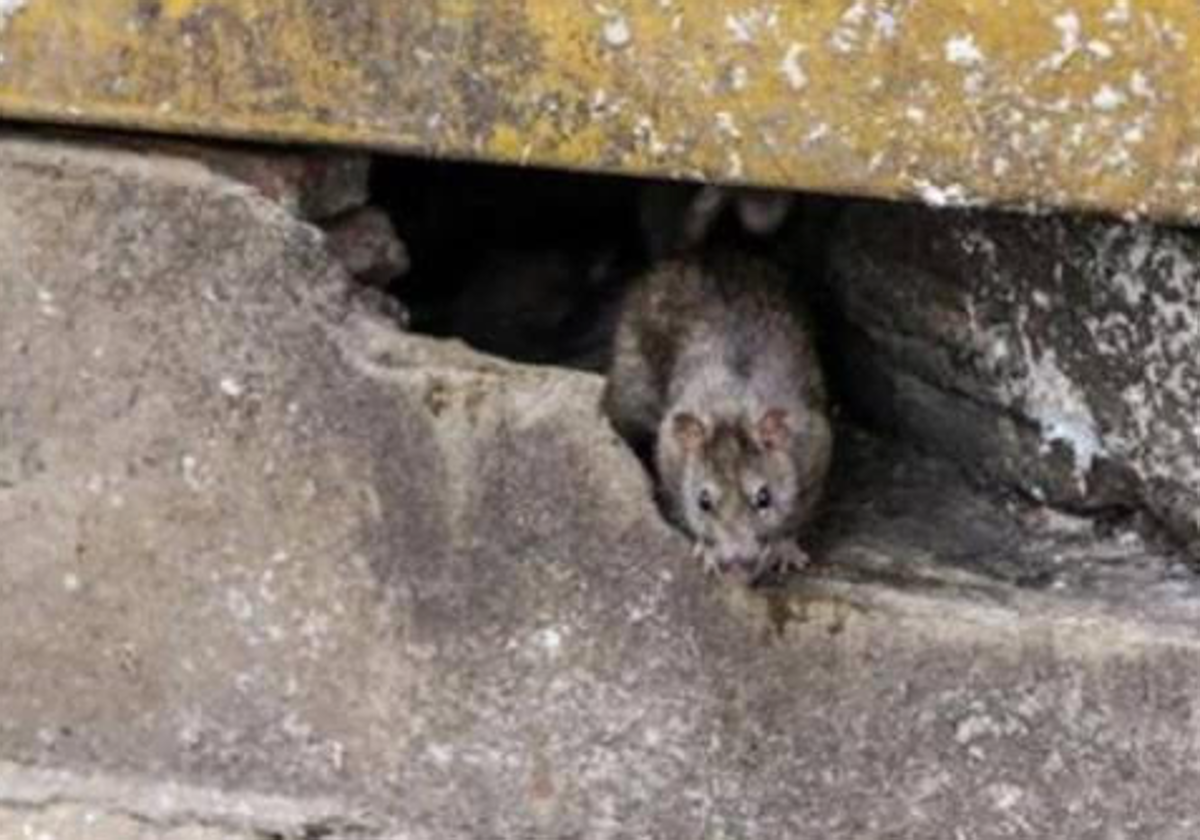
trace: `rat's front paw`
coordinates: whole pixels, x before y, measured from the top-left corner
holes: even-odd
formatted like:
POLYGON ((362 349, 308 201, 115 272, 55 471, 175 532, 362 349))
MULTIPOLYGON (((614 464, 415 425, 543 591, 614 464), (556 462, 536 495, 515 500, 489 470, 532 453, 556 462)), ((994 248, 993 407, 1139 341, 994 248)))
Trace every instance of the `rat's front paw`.
POLYGON ((793 542, 786 542, 776 552, 775 564, 776 570, 780 573, 797 572, 802 570, 812 562, 809 554, 797 544, 793 542))
POLYGON ((711 553, 702 542, 698 541, 693 544, 692 553, 693 559, 701 562, 704 574, 710 577, 719 574, 719 566, 712 552, 711 553))

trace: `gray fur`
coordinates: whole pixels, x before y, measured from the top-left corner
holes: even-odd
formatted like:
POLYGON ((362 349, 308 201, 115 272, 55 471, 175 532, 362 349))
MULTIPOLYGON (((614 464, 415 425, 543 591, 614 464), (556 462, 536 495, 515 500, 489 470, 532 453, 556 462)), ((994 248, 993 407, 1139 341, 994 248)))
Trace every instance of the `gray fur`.
POLYGON ((833 445, 825 387, 807 316, 790 292, 786 275, 772 263, 742 252, 717 251, 660 263, 633 285, 621 311, 604 399, 604 409, 623 438, 652 453, 666 515, 696 541, 709 566, 757 577, 811 520, 822 496, 833 445), (787 434, 773 448, 765 416, 773 410, 784 415, 787 434), (755 494, 766 486, 772 503, 764 510, 754 508, 755 494), (676 418, 698 418, 702 435, 687 434, 694 427, 676 418), (700 509, 701 490, 711 497, 712 512, 700 509))

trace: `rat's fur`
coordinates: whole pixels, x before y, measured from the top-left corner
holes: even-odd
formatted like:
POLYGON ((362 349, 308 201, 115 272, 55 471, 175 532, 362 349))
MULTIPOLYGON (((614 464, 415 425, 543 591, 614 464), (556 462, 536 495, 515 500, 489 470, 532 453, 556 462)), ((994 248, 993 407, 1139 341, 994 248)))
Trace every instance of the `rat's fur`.
POLYGON ((832 453, 832 432, 828 418, 826 392, 806 313, 792 295, 786 275, 772 263, 741 251, 716 250, 658 263, 634 284, 622 306, 603 403, 606 412, 625 440, 653 458, 666 514, 696 541, 708 568, 756 577, 774 561, 791 556, 787 545, 811 520, 822 495, 832 453))

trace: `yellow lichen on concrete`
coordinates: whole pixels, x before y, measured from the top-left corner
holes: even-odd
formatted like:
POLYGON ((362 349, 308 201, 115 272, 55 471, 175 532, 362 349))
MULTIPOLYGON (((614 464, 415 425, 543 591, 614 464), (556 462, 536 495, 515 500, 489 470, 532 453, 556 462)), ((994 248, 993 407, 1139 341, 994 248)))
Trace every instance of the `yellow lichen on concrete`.
POLYGON ((549 0, 452 0, 432 4, 366 0, 297 4, 242 0, 9 0, 0 3, 0 113, 16 117, 282 140, 343 143, 448 156, 647 174, 663 174, 885 196, 913 196, 937 204, 984 203, 1089 207, 1172 218, 1200 220, 1200 83, 1200 8, 1191 0, 827 0, 788 4, 746 0, 610 0, 598 5, 549 0))

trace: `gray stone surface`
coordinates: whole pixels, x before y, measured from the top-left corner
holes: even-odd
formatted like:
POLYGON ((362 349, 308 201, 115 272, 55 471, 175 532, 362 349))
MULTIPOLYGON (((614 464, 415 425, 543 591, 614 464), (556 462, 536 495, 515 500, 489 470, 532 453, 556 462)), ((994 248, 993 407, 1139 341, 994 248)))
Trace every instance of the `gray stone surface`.
POLYGON ((68 805, 61 805, 30 812, 25 810, 0 807, 0 838, 7 840, 255 840, 253 834, 211 828, 201 825, 169 826, 147 825, 133 818, 93 808, 80 808, 68 805))
POLYGON ((56 130, 56 134, 64 139, 79 137, 87 143, 154 156, 165 156, 189 160, 227 178, 241 182, 300 218, 325 223, 365 206, 369 199, 371 157, 368 153, 335 149, 282 146, 265 148, 233 142, 218 143, 152 135, 102 135, 56 130))
POLYGON ((597 414, 597 377, 499 364, 450 343, 402 335, 354 302, 319 233, 247 188, 191 162, 5 136, 0 145, 0 713, 0 820, 78 820, 80 808, 97 807, 117 831, 226 831, 234 837, 539 838, 1193 838, 1199 829, 1200 588, 1192 575, 1123 534, 1097 539, 1087 523, 979 500, 939 464, 849 441, 816 571, 789 589, 754 593, 704 580, 655 511, 643 472, 597 414), (317 817, 238 825, 219 796, 180 815, 160 812, 162 785, 277 801, 333 804, 317 817), (62 788, 53 773, 123 781, 120 787, 62 788))
POLYGON ((1200 396, 1200 240, 1188 232, 1101 220, 1053 217, 1043 218, 862 203, 848 212, 835 245, 833 287, 849 320, 860 330, 852 350, 860 403, 881 418, 983 472, 1057 504, 1090 508, 1145 504, 1188 541, 1200 537, 1200 430, 1196 420, 1200 396))
POLYGON ((0 839, 5 840, 305 840, 316 837, 322 840, 346 840, 353 837, 380 836, 370 817, 341 802, 310 798, 301 800, 224 791, 185 785, 167 780, 94 774, 81 775, 70 771, 29 768, 0 761, 0 839))

